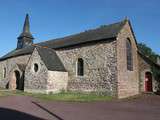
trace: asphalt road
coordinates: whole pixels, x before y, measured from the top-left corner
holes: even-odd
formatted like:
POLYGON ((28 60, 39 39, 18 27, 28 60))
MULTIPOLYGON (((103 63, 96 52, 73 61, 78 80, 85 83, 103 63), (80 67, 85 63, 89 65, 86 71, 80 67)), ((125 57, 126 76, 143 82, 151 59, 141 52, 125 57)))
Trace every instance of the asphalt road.
POLYGON ((127 100, 117 100, 106 102, 91 102, 87 103, 67 102, 43 101, 31 97, 23 96, 14 96, 4 97, 0 98, 0 120, 53 120, 160 120, 160 96, 152 95, 142 95, 144 96, 135 99, 127 100))

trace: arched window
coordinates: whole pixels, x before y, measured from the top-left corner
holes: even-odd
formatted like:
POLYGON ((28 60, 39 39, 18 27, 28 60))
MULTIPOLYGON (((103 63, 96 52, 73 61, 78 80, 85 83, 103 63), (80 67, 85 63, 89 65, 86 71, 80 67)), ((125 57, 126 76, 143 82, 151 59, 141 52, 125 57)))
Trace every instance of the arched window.
POLYGON ((127 60, 127 70, 128 70, 132 71, 133 69, 133 60, 132 51, 132 47, 131 42, 129 38, 127 38, 126 42, 126 46, 127 60))
POLYGON ((82 58, 78 58, 77 67, 77 75, 79 76, 83 76, 84 74, 84 63, 82 58))
POLYGON ((6 68, 4 66, 3 73, 3 78, 6 78, 6 68))
POLYGON ((34 65, 34 72, 37 72, 39 68, 38 69, 38 64, 36 62, 34 65))

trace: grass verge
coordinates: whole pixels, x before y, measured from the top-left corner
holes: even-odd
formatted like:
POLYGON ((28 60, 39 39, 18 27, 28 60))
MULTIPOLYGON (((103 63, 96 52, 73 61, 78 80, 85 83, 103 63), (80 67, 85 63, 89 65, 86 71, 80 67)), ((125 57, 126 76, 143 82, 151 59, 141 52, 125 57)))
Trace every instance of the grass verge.
POLYGON ((87 102, 102 101, 109 101, 113 99, 111 96, 99 95, 95 93, 85 93, 69 92, 63 92, 55 94, 40 94, 28 93, 20 91, 0 91, 0 97, 5 96, 23 95, 24 96, 31 96, 39 99, 53 101, 61 101, 76 102, 87 102))

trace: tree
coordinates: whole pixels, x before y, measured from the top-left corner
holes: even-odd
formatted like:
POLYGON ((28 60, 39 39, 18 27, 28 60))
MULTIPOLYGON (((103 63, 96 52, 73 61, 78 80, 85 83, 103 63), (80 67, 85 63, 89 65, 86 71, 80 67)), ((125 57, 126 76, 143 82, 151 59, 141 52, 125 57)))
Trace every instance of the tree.
POLYGON ((139 43, 138 45, 138 49, 146 56, 150 58, 153 62, 157 63, 157 57, 159 57, 160 59, 160 55, 159 55, 154 52, 153 51, 152 49, 145 44, 143 43, 139 43))

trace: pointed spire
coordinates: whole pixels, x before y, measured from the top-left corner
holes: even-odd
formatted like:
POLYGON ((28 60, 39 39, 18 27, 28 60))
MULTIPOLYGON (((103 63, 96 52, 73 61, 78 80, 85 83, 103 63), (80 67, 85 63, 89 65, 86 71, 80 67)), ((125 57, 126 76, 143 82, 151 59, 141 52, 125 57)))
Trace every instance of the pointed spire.
POLYGON ((26 14, 25 20, 22 33, 20 35, 18 38, 22 38, 25 37, 29 38, 34 39, 31 33, 30 32, 30 27, 29 20, 29 16, 30 15, 26 14))
POLYGON ((29 20, 29 15, 27 13, 26 16, 23 28, 23 33, 30 33, 30 29, 29 20))
POLYGON ((18 38, 17 49, 23 48, 33 44, 33 39, 34 39, 31 33, 30 32, 29 16, 27 13, 25 19, 25 20, 22 33, 20 35, 18 38))

